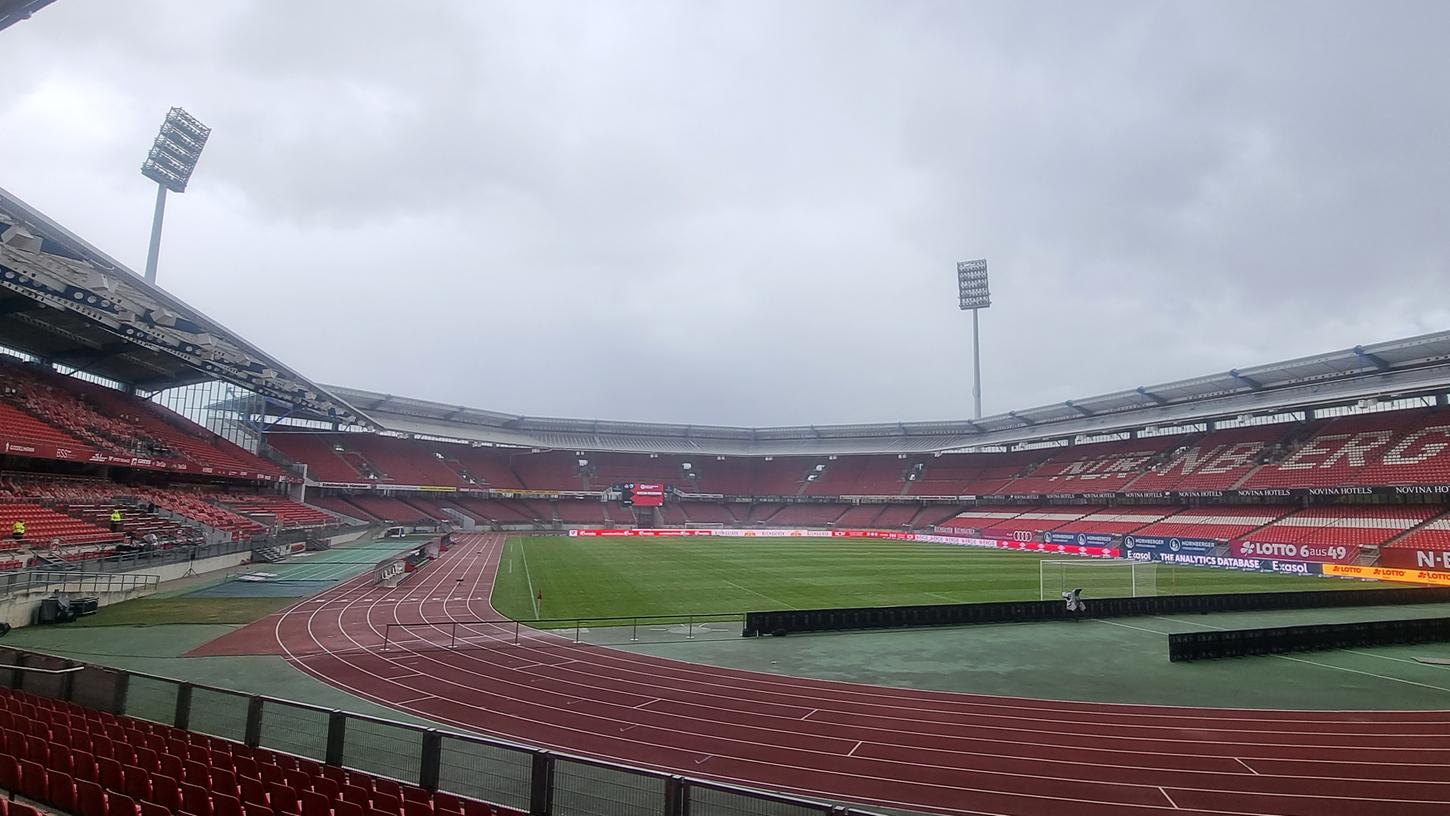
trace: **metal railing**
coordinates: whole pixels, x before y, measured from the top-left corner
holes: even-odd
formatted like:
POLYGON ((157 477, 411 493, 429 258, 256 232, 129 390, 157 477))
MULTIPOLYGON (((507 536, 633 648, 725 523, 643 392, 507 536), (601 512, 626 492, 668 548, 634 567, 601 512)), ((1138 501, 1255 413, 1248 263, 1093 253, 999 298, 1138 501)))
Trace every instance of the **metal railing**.
POLYGON ((153 574, 140 574, 132 572, 72 572, 53 570, 29 570, 13 573, 0 573, 0 596, 32 592, 44 592, 103 593, 155 589, 159 586, 160 578, 153 574))
POLYGON ((704 614, 574 618, 551 618, 521 621, 503 618, 491 619, 400 622, 385 624, 383 649, 462 648, 473 646, 528 643, 531 647, 552 642, 566 643, 597 643, 656 642, 728 637, 736 640, 742 635, 739 625, 726 629, 710 629, 709 624, 720 623, 739 624, 745 620, 747 612, 736 611, 704 614))
POLYGON ((467 798, 495 803, 537 816, 795 816, 881 816, 875 812, 799 797, 627 766, 614 762, 571 755, 504 740, 463 734, 143 673, 92 665, 25 650, 0 648, 0 685, 88 707, 378 775, 467 798))

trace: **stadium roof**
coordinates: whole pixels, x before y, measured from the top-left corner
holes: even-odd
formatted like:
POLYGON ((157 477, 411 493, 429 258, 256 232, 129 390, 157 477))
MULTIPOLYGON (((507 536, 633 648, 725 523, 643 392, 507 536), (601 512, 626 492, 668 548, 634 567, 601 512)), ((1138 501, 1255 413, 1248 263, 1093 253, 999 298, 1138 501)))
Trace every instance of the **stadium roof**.
POLYGON ((27 19, 35 12, 55 1, 53 0, 0 0, 0 30, 3 30, 23 20, 27 19))
POLYGON ((1169 426, 1354 403, 1361 400, 1420 396, 1450 392, 1450 332, 1441 332, 1033 408, 974 420, 770 427, 711 426, 532 417, 488 411, 329 385, 328 389, 391 431, 503 445, 558 449, 729 455, 763 455, 933 452, 1123 432, 1153 426, 1169 426))
POLYGON ((194 308, 162 290, 0 188, 0 343, 56 364, 79 369, 151 392, 211 380, 225 380, 313 415, 359 425, 372 425, 369 419, 325 389, 314 384, 194 308))

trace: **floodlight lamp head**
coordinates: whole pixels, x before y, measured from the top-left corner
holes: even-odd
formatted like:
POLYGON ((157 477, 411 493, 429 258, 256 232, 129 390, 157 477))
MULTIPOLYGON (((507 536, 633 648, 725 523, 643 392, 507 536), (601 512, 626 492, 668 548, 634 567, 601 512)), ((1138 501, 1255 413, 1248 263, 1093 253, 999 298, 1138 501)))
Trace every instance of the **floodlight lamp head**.
POLYGON ((142 174, 171 191, 178 193, 184 192, 211 131, 180 107, 173 107, 168 113, 142 167, 142 174))
POLYGON ((959 308, 964 311, 986 308, 991 305, 986 259, 977 259, 958 262, 957 269, 959 288, 959 308))

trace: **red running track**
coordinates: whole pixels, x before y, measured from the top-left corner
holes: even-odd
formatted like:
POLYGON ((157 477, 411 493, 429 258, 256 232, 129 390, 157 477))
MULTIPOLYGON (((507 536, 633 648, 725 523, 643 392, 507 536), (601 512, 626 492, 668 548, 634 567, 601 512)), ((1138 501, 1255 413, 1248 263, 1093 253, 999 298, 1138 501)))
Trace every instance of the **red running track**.
POLYGON ((567 751, 701 777, 824 797, 948 814, 1238 814, 1301 816, 1443 816, 1450 813, 1450 712, 1350 712, 1207 709, 1062 702, 900 689, 786 677, 700 665, 589 645, 529 630, 518 645, 508 633, 471 629, 468 647, 445 651, 450 621, 498 618, 488 601, 504 538, 483 534, 459 536, 459 544, 410 582, 393 589, 374 587, 366 574, 206 646, 199 655, 280 650, 298 668, 354 694, 443 723, 567 751), (381 651, 386 623, 440 622, 437 629, 381 651))

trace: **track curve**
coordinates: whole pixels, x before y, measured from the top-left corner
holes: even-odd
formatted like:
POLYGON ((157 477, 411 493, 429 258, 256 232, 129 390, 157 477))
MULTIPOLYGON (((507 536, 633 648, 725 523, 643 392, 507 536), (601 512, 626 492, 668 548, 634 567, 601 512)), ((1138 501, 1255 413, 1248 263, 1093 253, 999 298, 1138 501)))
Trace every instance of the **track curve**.
POLYGON ((567 751, 696 776, 831 798, 946 814, 1154 814, 1272 814, 1276 816, 1414 816, 1450 813, 1450 712, 1356 712, 1234 710, 1061 702, 902 689, 779 676, 700 665, 585 644, 525 629, 521 644, 479 627, 466 650, 428 648, 448 641, 447 621, 498 617, 488 602, 505 536, 471 533, 411 582, 394 589, 374 587, 366 574, 270 618, 275 640, 293 666, 351 693, 437 721, 567 751), (432 635, 381 650, 387 623, 440 623, 432 635))

